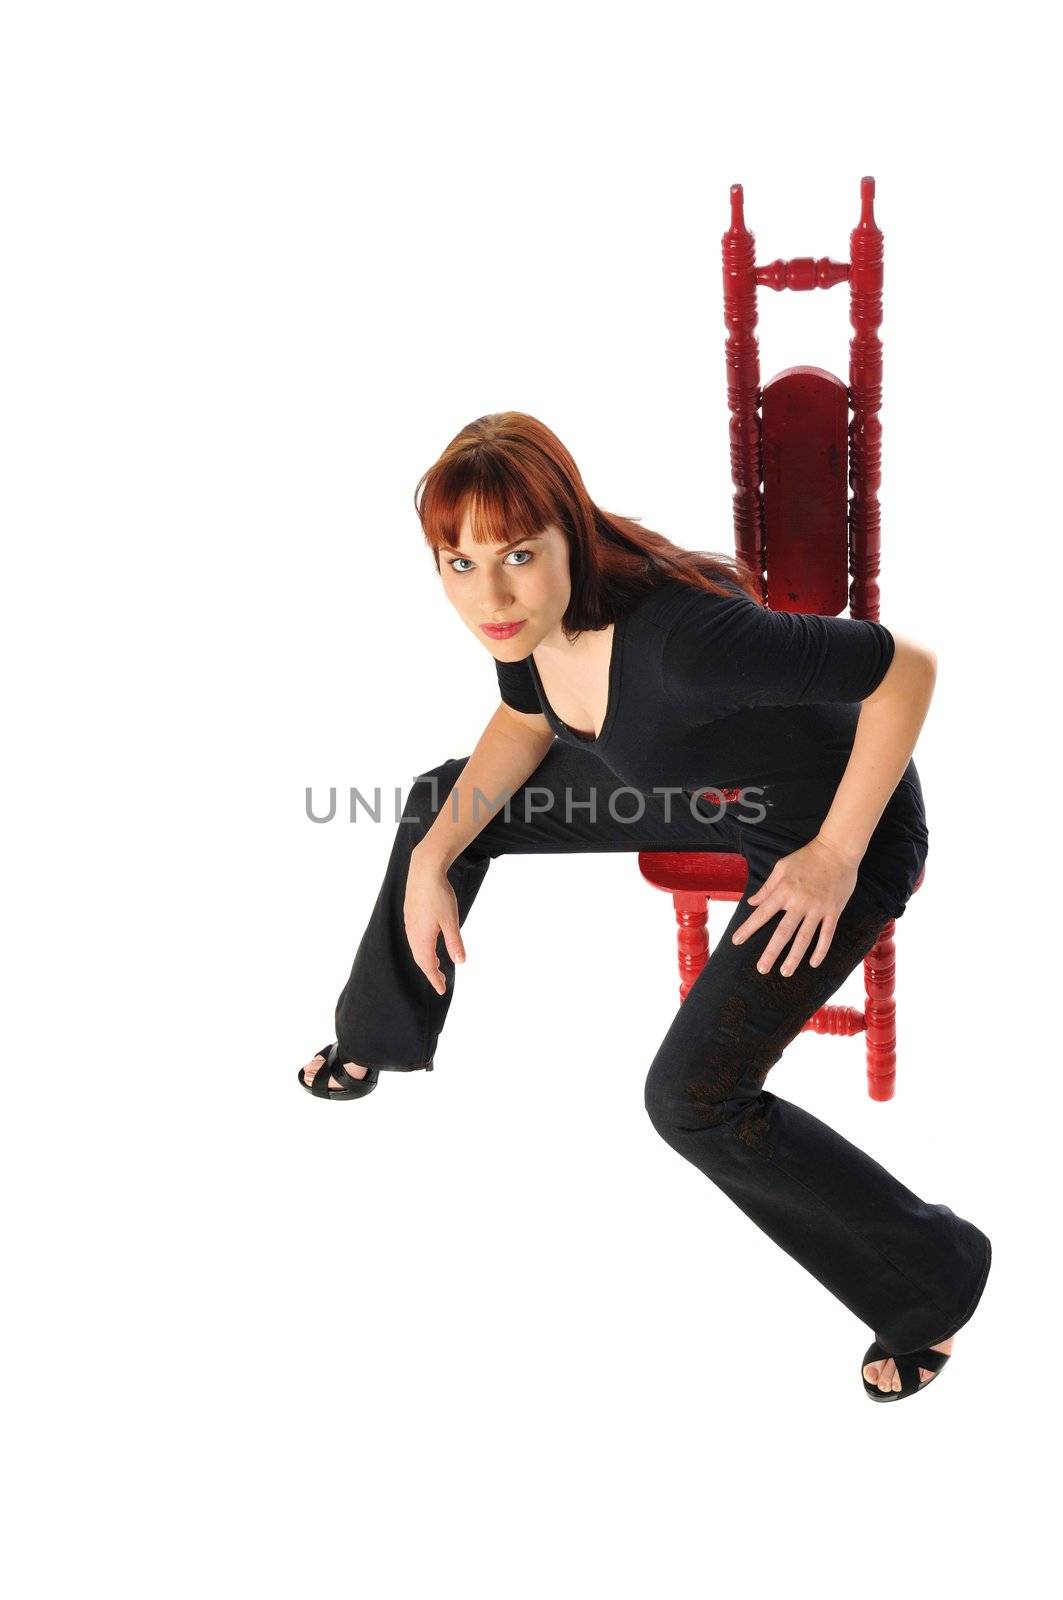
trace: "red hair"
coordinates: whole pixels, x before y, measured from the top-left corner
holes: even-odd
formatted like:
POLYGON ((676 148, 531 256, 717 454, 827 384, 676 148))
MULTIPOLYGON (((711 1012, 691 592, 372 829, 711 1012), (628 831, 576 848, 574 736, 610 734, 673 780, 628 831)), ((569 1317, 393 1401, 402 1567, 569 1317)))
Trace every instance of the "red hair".
POLYGON ((712 593, 725 594, 724 582, 736 583, 762 606, 758 578, 737 558, 683 549, 635 520, 603 511, 590 499, 573 457, 557 437, 534 416, 512 411, 482 416, 463 428, 419 481, 413 499, 438 571, 440 547, 457 549, 466 509, 471 513, 474 543, 500 544, 527 537, 551 524, 561 527, 570 548, 571 599, 561 624, 566 637, 603 628, 626 613, 648 590, 668 580, 679 580, 712 593))

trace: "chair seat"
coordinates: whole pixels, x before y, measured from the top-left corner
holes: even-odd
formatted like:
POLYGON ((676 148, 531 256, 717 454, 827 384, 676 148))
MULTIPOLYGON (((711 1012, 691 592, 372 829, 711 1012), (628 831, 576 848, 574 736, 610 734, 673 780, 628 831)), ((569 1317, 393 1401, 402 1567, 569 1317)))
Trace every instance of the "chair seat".
MULTIPOLYGON (((744 890, 748 875, 748 864, 742 855, 725 852, 694 851, 690 852, 640 852, 638 858, 639 871, 645 880, 656 887, 671 893, 703 893, 722 900, 737 900, 744 890)), ((926 874, 924 866, 913 886, 913 894, 922 884, 926 874)))
POLYGON ((748 865, 744 857, 737 853, 706 851, 687 852, 640 852, 638 858, 639 870, 646 881, 659 888, 673 893, 680 892, 707 893, 719 899, 739 899, 748 878, 748 865))

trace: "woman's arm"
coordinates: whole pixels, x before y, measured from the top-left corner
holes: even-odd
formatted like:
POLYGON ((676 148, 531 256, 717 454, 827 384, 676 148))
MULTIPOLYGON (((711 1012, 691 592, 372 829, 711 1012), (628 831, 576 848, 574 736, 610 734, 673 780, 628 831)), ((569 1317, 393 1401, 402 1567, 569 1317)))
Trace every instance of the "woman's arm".
POLYGON ((448 796, 440 804, 435 819, 422 840, 412 849, 404 905, 404 930, 416 964, 439 994, 445 993, 446 981, 438 959, 438 938, 441 933, 453 962, 465 962, 465 952, 459 923, 457 899, 446 872, 459 854, 476 837, 541 763, 556 736, 542 713, 523 713, 502 702, 496 710, 448 796))
POLYGON ((769 972, 783 949, 787 952, 779 971, 790 977, 815 938, 808 965, 817 967, 827 954, 838 920, 855 887, 858 867, 881 815, 911 757, 933 693, 937 663, 934 653, 894 634, 895 648, 891 664, 874 691, 862 701, 851 756, 819 832, 807 845, 776 862, 769 877, 746 902, 757 907, 732 936, 732 943, 740 944, 781 911, 783 915, 756 966, 761 973, 769 972))
POLYGON ((453 788, 423 840, 413 850, 412 855, 444 872, 540 764, 556 736, 543 714, 525 714, 501 702, 491 718, 453 788))
POLYGON ((861 705, 852 752, 831 806, 819 830, 818 839, 835 850, 848 865, 858 866, 887 804, 908 765, 927 714, 936 681, 937 659, 933 652, 895 633, 896 649, 892 663, 877 689, 861 705))

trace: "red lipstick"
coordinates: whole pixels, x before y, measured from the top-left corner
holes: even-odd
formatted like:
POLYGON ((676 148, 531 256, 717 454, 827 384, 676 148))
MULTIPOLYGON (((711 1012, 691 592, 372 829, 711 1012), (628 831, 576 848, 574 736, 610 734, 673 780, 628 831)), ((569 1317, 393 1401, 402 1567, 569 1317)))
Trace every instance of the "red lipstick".
POLYGON ((481 630, 491 638, 501 640, 508 639, 516 635, 524 625, 526 619, 518 622, 506 624, 481 624, 481 630))

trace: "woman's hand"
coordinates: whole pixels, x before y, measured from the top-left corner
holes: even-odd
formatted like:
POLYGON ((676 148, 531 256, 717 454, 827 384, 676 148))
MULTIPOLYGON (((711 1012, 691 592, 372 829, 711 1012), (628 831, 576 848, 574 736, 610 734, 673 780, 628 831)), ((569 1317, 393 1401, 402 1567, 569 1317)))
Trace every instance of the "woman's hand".
POLYGON ((826 956, 840 916, 857 883, 857 866, 817 836, 802 848, 778 860, 764 884, 747 900, 758 907, 733 935, 732 944, 740 944, 782 910, 784 914, 756 966, 763 975, 770 972, 778 956, 793 936, 793 942, 780 971, 789 977, 797 967, 819 927, 819 938, 808 965, 818 967, 826 956))
POLYGON ((460 931, 458 904, 454 891, 442 866, 430 857, 419 856, 416 846, 411 852, 404 905, 404 922, 407 939, 416 964, 439 994, 446 993, 446 980, 438 962, 437 941, 441 931, 448 953, 455 962, 465 962, 465 953, 460 931))

